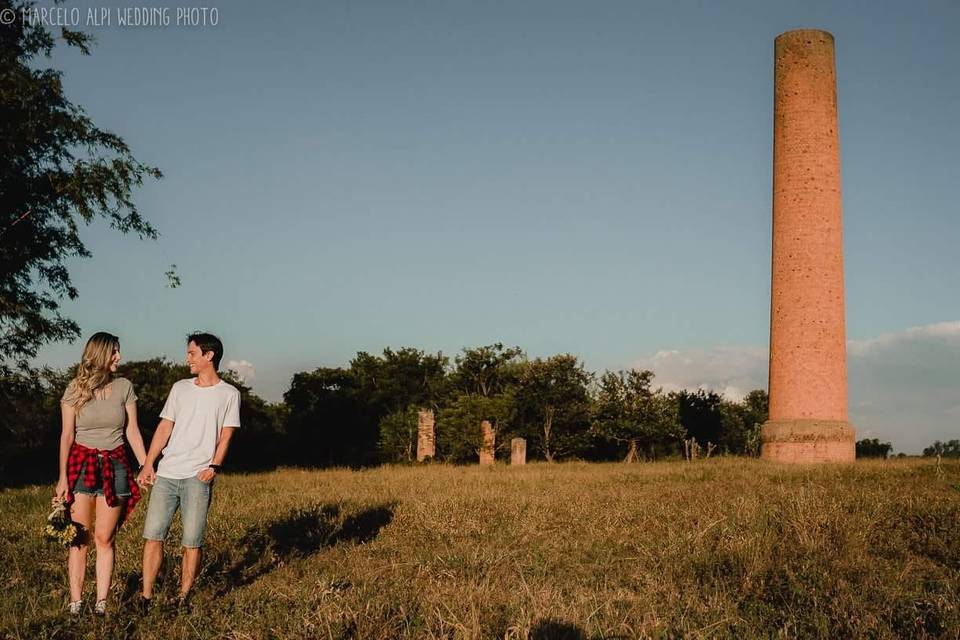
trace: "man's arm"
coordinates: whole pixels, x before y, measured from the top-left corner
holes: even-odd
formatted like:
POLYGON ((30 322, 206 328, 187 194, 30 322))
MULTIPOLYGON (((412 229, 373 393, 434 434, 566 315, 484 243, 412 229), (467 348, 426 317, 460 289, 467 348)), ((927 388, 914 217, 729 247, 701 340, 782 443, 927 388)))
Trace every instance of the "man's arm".
POLYGON ((162 419, 159 424, 153 436, 149 451, 144 462, 143 467, 137 479, 137 484, 154 484, 156 477, 154 466, 155 462, 166 445, 172 433, 175 423, 167 419, 162 419))
MULTIPOLYGON (((223 427, 217 445, 212 461, 212 465, 221 466, 226 456, 230 441, 237 427, 223 427)), ((200 472, 197 477, 204 482, 208 482, 214 478, 217 472, 214 468, 207 467, 200 472)))

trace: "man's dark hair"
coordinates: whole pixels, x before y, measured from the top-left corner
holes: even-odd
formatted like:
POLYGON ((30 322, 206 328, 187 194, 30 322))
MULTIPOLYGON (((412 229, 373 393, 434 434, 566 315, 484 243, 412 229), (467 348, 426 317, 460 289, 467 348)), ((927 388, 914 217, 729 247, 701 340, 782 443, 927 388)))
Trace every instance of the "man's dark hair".
POLYGON ((209 333, 199 332, 190 334, 187 338, 187 343, 193 342, 200 348, 202 353, 213 352, 214 355, 213 360, 214 369, 219 371, 219 366, 223 353, 223 345, 219 338, 209 333))

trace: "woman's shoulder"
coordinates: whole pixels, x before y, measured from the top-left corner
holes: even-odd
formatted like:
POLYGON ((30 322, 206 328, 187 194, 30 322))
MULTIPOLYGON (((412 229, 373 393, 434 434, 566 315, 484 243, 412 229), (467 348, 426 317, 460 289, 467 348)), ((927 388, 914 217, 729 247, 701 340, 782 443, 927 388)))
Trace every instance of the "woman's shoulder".
POLYGON ((124 390, 128 388, 132 388, 133 386, 132 382, 128 379, 123 377, 117 377, 113 379, 112 384, 114 385, 114 389, 120 390, 124 390))

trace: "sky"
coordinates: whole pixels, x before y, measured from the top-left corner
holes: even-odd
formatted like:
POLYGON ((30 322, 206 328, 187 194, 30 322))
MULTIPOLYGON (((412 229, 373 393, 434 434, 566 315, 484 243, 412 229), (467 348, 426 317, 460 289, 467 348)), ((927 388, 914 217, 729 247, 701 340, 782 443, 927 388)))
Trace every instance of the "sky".
MULTIPOLYGON (((776 35, 794 28, 825 28, 836 38, 843 190, 850 417, 859 435, 892 442, 896 451, 918 452, 935 439, 960 438, 960 315, 957 202, 960 95, 960 4, 953 2, 696 2, 477 0, 250 2, 215 3, 217 25, 177 25, 176 3, 66 3, 81 10, 79 25, 99 41, 88 58, 61 47, 48 63, 62 70, 67 94, 101 126, 124 137, 139 160, 161 168, 165 177, 138 190, 134 201, 162 235, 157 242, 122 236, 99 222, 82 231, 93 258, 69 263, 80 297, 62 306, 87 335, 103 329, 121 336, 124 358, 183 357, 185 333, 200 328, 219 334, 226 346, 225 363, 241 371, 258 394, 279 401, 294 372, 347 364, 356 352, 411 346, 452 356, 465 347, 500 342, 522 346, 531 357, 572 352, 592 370, 651 367, 664 388, 709 387, 734 398, 767 384, 771 222, 773 45, 776 35), (118 26, 117 9, 166 6, 170 25, 118 26), (86 25, 86 8, 107 9, 113 25, 86 25), (165 288, 168 265, 176 264, 183 286, 165 288)), ((77 361, 83 341, 45 347, 37 361, 59 367, 77 361)))

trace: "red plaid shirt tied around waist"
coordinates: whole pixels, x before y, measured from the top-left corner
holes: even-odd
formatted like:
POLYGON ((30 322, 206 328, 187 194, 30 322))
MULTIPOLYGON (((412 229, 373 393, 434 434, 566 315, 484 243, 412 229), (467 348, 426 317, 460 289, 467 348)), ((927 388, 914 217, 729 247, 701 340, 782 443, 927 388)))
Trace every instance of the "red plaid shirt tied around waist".
POLYGON ((133 472, 123 444, 111 450, 89 448, 74 442, 71 448, 67 463, 67 474, 68 488, 67 499, 68 505, 74 501, 73 489, 82 469, 84 473, 83 482, 85 487, 92 490, 97 489, 97 463, 99 458, 101 473, 101 484, 107 504, 111 507, 118 506, 119 500, 115 493, 113 461, 119 462, 126 470, 127 480, 131 495, 127 502, 124 523, 141 497, 139 488, 135 481, 133 472))

